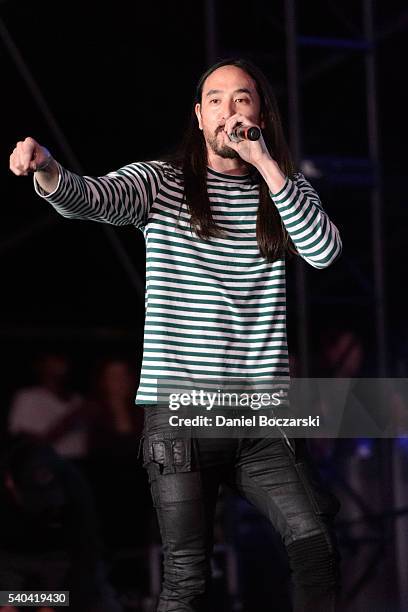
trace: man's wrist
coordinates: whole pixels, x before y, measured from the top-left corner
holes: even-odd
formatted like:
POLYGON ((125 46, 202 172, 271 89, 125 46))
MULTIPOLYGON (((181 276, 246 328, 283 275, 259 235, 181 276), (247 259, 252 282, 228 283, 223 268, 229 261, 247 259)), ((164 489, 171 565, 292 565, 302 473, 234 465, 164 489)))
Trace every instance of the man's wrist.
POLYGON ((258 162, 256 166, 258 171, 264 179, 267 184, 272 195, 280 192, 284 186, 287 180, 287 176, 280 170, 279 166, 275 160, 269 155, 261 159, 259 163, 258 162))
POLYGON ((51 163, 55 161, 52 156, 53 155, 49 155, 46 160, 45 160, 40 164, 36 168, 35 172, 41 172, 48 171, 52 170, 51 165, 53 164, 51 163))
POLYGON ((40 195, 46 197, 52 194, 58 188, 60 180, 60 169, 56 160, 51 157, 47 166, 34 172, 34 184, 36 192, 40 195))

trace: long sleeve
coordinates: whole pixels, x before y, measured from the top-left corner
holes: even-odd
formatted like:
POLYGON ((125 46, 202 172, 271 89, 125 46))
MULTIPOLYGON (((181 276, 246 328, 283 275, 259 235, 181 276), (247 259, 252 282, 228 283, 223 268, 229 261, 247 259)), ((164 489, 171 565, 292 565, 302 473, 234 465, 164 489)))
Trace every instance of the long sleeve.
POLYGON ((269 193, 281 216, 283 222, 300 256, 315 268, 325 268, 335 261, 342 251, 342 242, 337 228, 331 221, 322 206, 318 195, 302 173, 296 173, 293 180, 288 177, 282 189, 276 194, 269 193))
POLYGON ((89 220, 117 225, 133 225, 141 229, 145 226, 150 208, 160 190, 162 179, 162 162, 137 162, 125 166, 104 176, 97 177, 81 176, 69 171, 59 164, 59 178, 57 186, 53 192, 46 194, 34 178, 34 187, 37 194, 51 203, 58 213, 67 218, 89 220))

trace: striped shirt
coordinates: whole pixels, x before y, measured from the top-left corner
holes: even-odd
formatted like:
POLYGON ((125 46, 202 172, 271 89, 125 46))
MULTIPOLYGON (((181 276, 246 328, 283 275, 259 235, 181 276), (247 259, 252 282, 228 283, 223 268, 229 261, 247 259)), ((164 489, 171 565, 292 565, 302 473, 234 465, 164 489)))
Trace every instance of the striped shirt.
MULTIPOLYGON (((132 163, 101 177, 79 176, 60 166, 58 186, 47 196, 35 181, 36 192, 50 202, 59 213, 66 218, 85 219, 119 225, 134 225, 143 232, 146 243, 146 277, 144 347, 140 381, 135 404, 152 404, 158 402, 157 381, 171 380, 180 385, 203 378, 261 380, 275 377, 288 378, 289 371, 286 331, 285 259, 269 263, 261 256, 256 240, 256 220, 259 201, 259 184, 249 176, 225 175, 208 168, 207 185, 214 220, 225 232, 226 236, 201 239, 191 232, 189 212, 183 198, 183 179, 181 171, 166 161, 132 163)), ((317 193, 300 172, 287 179, 279 193, 270 195, 300 256, 315 268, 324 268, 331 264, 341 252, 341 242, 338 231, 323 209, 317 193)))

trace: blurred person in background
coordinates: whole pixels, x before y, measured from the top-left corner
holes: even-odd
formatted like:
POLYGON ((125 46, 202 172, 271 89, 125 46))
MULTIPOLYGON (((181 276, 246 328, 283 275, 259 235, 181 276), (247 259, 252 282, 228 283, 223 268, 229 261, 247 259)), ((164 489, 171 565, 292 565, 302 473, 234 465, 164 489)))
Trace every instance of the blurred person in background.
POLYGON ((81 417, 79 409, 83 398, 70 387, 71 364, 67 356, 56 351, 39 355, 34 364, 34 371, 37 381, 35 385, 17 391, 12 399, 8 419, 8 429, 10 433, 26 432, 33 434, 50 443, 61 456, 71 459, 81 459, 86 455, 87 435, 84 421, 81 417), (76 415, 74 419, 70 417, 76 415))
POLYGON ((116 458, 133 453, 137 446, 136 442, 142 434, 143 426, 143 412, 134 408, 134 398, 138 383, 135 370, 128 359, 121 357, 107 357, 97 364, 91 377, 90 390, 84 402, 84 412, 87 422, 87 446, 89 454, 95 457, 116 458))
POLYGON ((97 512, 100 520, 104 541, 114 549, 121 545, 127 546, 144 544, 149 532, 147 527, 151 505, 146 476, 138 459, 139 443, 143 428, 143 412, 134 408, 134 397, 137 386, 137 378, 135 369, 127 358, 120 355, 101 358, 95 365, 91 373, 87 393, 48 433, 47 439, 54 442, 81 423, 85 435, 86 461, 81 462, 81 468, 90 482, 95 498, 97 512))
MULTIPOLYGON (((349 325, 332 325, 321 329, 314 367, 316 378, 337 378, 346 379, 364 376, 366 357, 362 337, 349 325)), ((315 438, 308 440, 308 445, 315 459, 323 465, 336 452, 342 451, 348 452, 354 448, 355 441, 341 438, 339 428, 339 438, 315 438)), ((320 407, 321 419, 330 418, 332 401, 321 398, 320 407)), ((345 412, 347 408, 345 404, 344 408, 345 412)))
POLYGON ((70 590, 70 610, 77 612, 118 612, 122 610, 108 581, 103 546, 101 542, 92 496, 88 485, 75 465, 61 457, 48 445, 34 436, 22 433, 3 439, 0 456, 0 590, 70 590))
POLYGON ((144 544, 149 533, 148 527, 151 504, 146 475, 138 459, 139 442, 143 428, 143 411, 136 409, 133 403, 138 383, 135 369, 128 359, 121 356, 103 358, 96 366, 91 376, 89 392, 80 408, 81 413, 87 424, 87 439, 89 474, 93 487, 106 541, 114 547, 144 544))
POLYGON ((361 336, 351 326, 330 326, 322 331, 320 337, 320 344, 317 357, 318 363, 318 375, 322 377, 349 378, 369 376, 368 369, 367 356, 361 336))

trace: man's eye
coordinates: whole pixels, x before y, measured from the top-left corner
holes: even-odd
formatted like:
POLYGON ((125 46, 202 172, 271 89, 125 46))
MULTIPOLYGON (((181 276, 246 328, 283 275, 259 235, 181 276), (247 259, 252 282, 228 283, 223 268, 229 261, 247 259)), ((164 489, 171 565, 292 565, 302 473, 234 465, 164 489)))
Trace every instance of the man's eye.
POLYGON ((249 99, 245 98, 240 98, 235 100, 237 101, 235 102, 244 103, 249 103, 249 99))
POLYGON ((210 104, 214 103, 218 103, 219 101, 219 99, 211 99, 210 102, 210 104))

